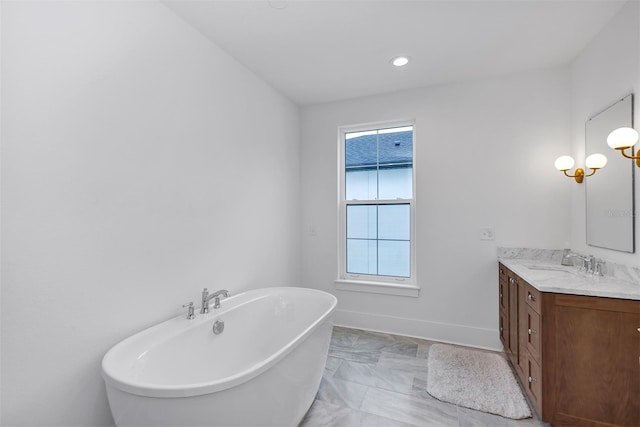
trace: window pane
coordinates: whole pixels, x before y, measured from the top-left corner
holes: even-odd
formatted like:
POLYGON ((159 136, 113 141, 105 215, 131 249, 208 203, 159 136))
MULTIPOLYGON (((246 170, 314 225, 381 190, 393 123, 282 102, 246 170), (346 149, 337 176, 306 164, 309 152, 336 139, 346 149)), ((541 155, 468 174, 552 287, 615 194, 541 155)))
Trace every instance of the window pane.
POLYGON ((396 205, 378 205, 378 238, 381 239, 404 240, 410 240, 410 204, 398 204, 396 205))
POLYGON ((379 199, 384 199, 390 200, 399 199, 410 199, 413 197, 412 192, 412 166, 388 168, 381 168, 379 171, 379 199))
POLYGON ((377 184, 377 158, 378 154, 377 139, 378 141, 377 130, 351 133, 345 134, 345 196, 346 200, 376 200, 378 191, 377 184))
POLYGON ((410 277, 410 241, 394 241, 378 240, 378 273, 376 274, 387 276, 406 277, 410 277))
POLYGON ((377 205, 347 205, 347 239, 377 239, 377 205))
POLYGON ((378 145, 379 181, 379 199, 412 198, 412 173, 413 151, 413 134, 412 127, 401 127, 403 128, 383 129, 379 131, 378 145))
POLYGON ((348 168, 368 166, 377 164, 377 159, 378 155, 377 150, 377 146, 378 136, 376 130, 364 132, 348 133, 345 136, 345 166, 348 168))
POLYGON ((380 165, 392 165, 412 163, 413 157, 413 134, 411 126, 401 128, 380 130, 378 137, 378 161, 380 165))
POLYGON ((347 272, 354 274, 377 274, 377 240, 369 240, 347 239, 347 252, 346 256, 347 260, 347 272))
POLYGON ((375 200, 377 197, 377 170, 348 169, 345 173, 345 178, 346 182, 345 189, 346 191, 345 200, 375 200))

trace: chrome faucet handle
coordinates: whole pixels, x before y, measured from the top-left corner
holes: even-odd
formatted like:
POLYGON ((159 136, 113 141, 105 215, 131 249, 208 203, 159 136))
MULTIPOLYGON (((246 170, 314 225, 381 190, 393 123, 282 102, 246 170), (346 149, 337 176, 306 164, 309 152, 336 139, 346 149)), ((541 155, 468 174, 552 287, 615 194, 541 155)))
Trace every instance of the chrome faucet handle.
POLYGON ((190 320, 195 318, 194 309, 194 303, 192 302, 190 302, 181 306, 184 308, 188 308, 188 310, 187 319, 190 320))
POLYGON ((586 273, 591 273, 592 271, 592 264, 591 257, 589 256, 581 256, 581 265, 582 263, 580 270, 584 271, 586 273))
POLYGON ((222 290, 215 292, 212 296, 214 299, 214 304, 213 308, 218 310, 221 306, 220 300, 222 296, 223 297, 228 298, 231 294, 226 290, 222 290))
POLYGON ((602 277, 604 274, 605 266, 605 262, 601 260, 596 260, 595 263, 594 272, 593 270, 593 275, 602 277))
POLYGON ((588 261, 587 257, 586 257, 579 255, 578 256, 581 262, 580 263, 579 271, 587 271, 588 267, 588 261))

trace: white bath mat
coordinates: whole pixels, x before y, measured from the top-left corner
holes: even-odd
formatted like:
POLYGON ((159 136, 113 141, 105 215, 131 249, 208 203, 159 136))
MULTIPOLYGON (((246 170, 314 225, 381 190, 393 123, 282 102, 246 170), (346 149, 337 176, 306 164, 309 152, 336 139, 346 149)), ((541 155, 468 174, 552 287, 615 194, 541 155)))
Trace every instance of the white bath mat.
POLYGON ((430 347, 428 358, 427 392, 437 399, 480 411, 491 413, 514 419, 519 419, 531 417, 531 411, 506 360, 499 355, 495 354, 440 344, 435 344, 430 347))

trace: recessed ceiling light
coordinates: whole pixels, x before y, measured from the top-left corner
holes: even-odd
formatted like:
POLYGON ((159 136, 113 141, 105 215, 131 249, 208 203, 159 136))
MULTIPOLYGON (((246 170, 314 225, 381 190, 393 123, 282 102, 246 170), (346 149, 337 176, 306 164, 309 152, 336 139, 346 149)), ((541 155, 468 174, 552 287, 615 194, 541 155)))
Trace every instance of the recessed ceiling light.
POLYGON ((409 58, 404 56, 400 56, 393 58, 391 61, 392 64, 397 67, 401 67, 405 65, 409 62, 409 58))

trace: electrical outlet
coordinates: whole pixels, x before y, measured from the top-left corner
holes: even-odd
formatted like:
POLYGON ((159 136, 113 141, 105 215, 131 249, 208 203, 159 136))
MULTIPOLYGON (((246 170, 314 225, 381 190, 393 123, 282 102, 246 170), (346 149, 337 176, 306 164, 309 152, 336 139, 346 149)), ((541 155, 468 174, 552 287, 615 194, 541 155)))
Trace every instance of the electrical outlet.
POLYGON ((495 240, 495 236, 494 229, 493 227, 482 227, 480 230, 480 240, 486 240, 491 241, 495 240))

